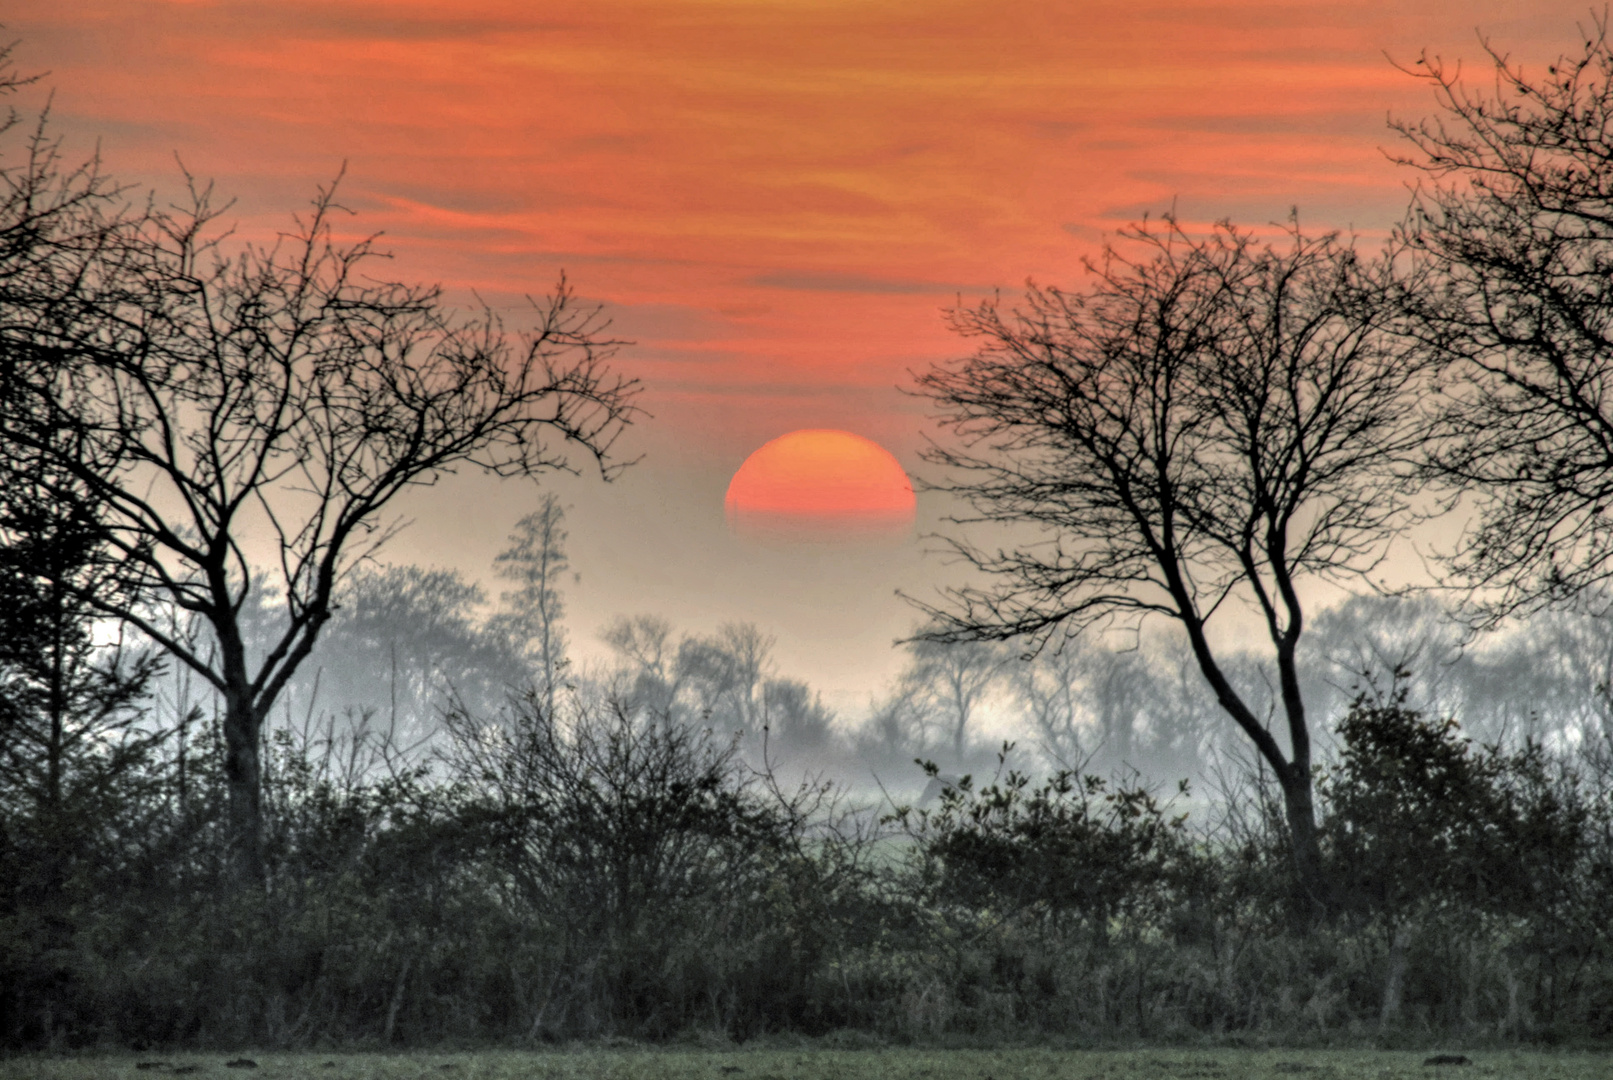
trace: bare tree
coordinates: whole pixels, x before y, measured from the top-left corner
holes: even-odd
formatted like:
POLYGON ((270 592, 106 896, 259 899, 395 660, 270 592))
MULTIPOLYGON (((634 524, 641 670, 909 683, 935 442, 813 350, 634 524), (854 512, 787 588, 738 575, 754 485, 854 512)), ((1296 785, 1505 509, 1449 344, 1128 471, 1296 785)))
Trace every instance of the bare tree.
POLYGON ((772 651, 777 640, 750 623, 726 623, 719 626, 716 633, 708 637, 685 635, 679 643, 676 663, 680 687, 689 695, 689 717, 725 733, 759 734, 766 722, 765 686, 773 667, 772 651))
POLYGON ((850 739, 855 760, 871 769, 877 778, 881 769, 907 769, 920 759, 939 755, 928 720, 923 711, 919 689, 911 680, 899 677, 892 684, 884 696, 870 701, 868 713, 850 739))
POLYGON ((539 509, 521 518, 509 538, 510 546, 495 558, 495 570, 501 577, 519 583, 519 588, 500 597, 509 610, 497 623, 522 641, 536 666, 542 702, 552 715, 555 708, 557 692, 565 678, 567 667, 567 633, 563 623, 564 601, 558 586, 571 566, 565 548, 564 510, 557 496, 551 492, 543 495, 539 509))
POLYGON ((1481 589, 1478 610, 1485 624, 1575 597, 1613 576, 1613 383, 1613 56, 1605 13, 1584 33, 1584 48, 1531 76, 1484 40, 1493 69, 1493 89, 1473 93, 1460 80, 1460 67, 1426 55, 1406 70, 1430 83, 1441 111, 1434 119, 1391 124, 1415 149, 1399 160, 1426 173, 1399 238, 1420 278, 1404 297, 1419 334, 1447 363, 1443 437, 1431 445, 1430 472, 1469 497, 1478 513, 1447 561, 1456 578, 1481 589))
POLYGON ((962 768, 968 755, 971 733, 976 724, 982 706, 1002 680, 1004 666, 1010 658, 1007 650, 998 644, 984 640, 947 642, 919 639, 908 644, 913 658, 902 677, 914 688, 918 707, 927 724, 936 727, 944 742, 951 750, 954 764, 962 768))
MULTIPOLYGON (((375 281, 366 274, 378 255, 370 241, 338 242, 331 221, 341 210, 328 188, 279 243, 227 251, 214 231, 209 192, 191 184, 191 206, 127 221, 49 326, 34 325, 4 340, 12 378, 28 404, 4 433, 12 460, 44 459, 96 504, 105 540, 135 580, 144 599, 129 603, 85 595, 103 614, 131 623, 212 684, 222 699, 230 828, 236 868, 244 880, 262 876, 259 735, 272 704, 316 643, 344 573, 392 535, 382 513, 397 496, 469 464, 501 476, 533 476, 572 465, 577 451, 611 474, 613 441, 634 413, 635 386, 605 367, 611 348, 594 311, 579 309, 566 285, 534 309, 536 328, 514 343, 494 315, 461 318, 444 309, 438 289, 375 281), (285 608, 280 632, 261 657, 250 657, 240 619, 255 588, 272 587, 285 608), (201 652, 151 612, 154 598, 201 616, 212 629, 214 648, 201 652)), ((9 304, 0 328, 28 315, 9 304)))
POLYGON ((1605 613, 1564 610, 1543 611, 1491 637, 1482 650, 1471 650, 1455 670, 1451 697, 1457 699, 1449 714, 1461 716, 1463 728, 1479 742, 1514 747, 1537 743, 1556 753, 1570 751, 1582 753, 1613 735, 1609 690, 1613 685, 1613 637, 1609 633, 1609 616, 1604 612, 1613 599, 1600 593, 1587 599, 1605 613))
POLYGON ((1036 733, 1042 753, 1059 769, 1082 775, 1095 753, 1096 745, 1104 736, 1099 722, 1091 718, 1090 680, 1098 655, 1071 642, 1008 666, 1007 671, 1013 699, 1036 733))
POLYGON ((853 739, 858 759, 872 767, 907 766, 931 757, 944 761, 952 771, 967 769, 974 758, 985 758, 973 737, 982 709, 1007 684, 1010 654, 1004 646, 990 641, 940 642, 918 637, 903 642, 910 658, 881 698, 870 703, 870 710, 853 739))
POLYGON ((1422 436, 1408 420, 1409 394, 1423 374, 1423 362, 1392 338, 1392 288, 1384 266, 1361 259, 1334 235, 1310 239, 1293 224, 1281 251, 1225 224, 1196 239, 1168 218, 1164 228, 1142 227, 1123 234, 1147 256, 1133 261, 1110 249, 1085 295, 1031 286, 1026 307, 1005 316, 996 300, 952 312, 954 329, 983 343, 973 356, 933 368, 917 381, 958 441, 931 449, 928 459, 953 471, 945 489, 974 508, 957 523, 1030 527, 1042 537, 992 549, 955 535, 951 548, 985 577, 981 584, 950 588, 938 604, 921 604, 936 622, 926 637, 941 642, 1026 638, 1035 650, 1055 635, 1161 614, 1180 624, 1213 695, 1275 771, 1284 794, 1297 882, 1314 903, 1325 903, 1311 780, 1311 739, 1295 658, 1305 623, 1304 578, 1359 579, 1375 566, 1405 521, 1410 483, 1401 462, 1422 436), (1242 600, 1259 615, 1279 674, 1287 747, 1236 688, 1210 635, 1211 620, 1242 600))
POLYGON ((644 711, 666 717, 671 717, 680 688, 680 679, 677 669, 677 649, 670 621, 661 616, 642 615, 633 617, 619 616, 599 636, 617 655, 617 669, 614 675, 619 683, 612 696, 620 700, 626 712, 644 711))
MULTIPOLYGON (((1057 769, 1077 774, 1135 773, 1170 783, 1199 774, 1213 760, 1223 723, 1188 643, 1182 638, 1146 632, 1125 647, 1086 638, 1067 640, 1011 664, 1008 669, 1013 702, 1037 736, 1041 751, 1057 769)), ((1218 660, 1254 712, 1265 712, 1248 691, 1255 665, 1239 653, 1220 654, 1218 660)))
MULTIPOLYGON (((286 716, 300 715, 306 724, 320 713, 384 719, 389 736, 407 746, 436 736, 440 717, 451 704, 480 715, 492 714, 504 703, 510 688, 530 682, 529 658, 504 627, 487 625, 479 616, 486 594, 452 569, 423 569, 413 565, 363 566, 348 574, 335 596, 333 613, 311 654, 278 699, 286 716)), ((268 652, 284 633, 284 611, 276 596, 259 589, 253 596, 260 609, 241 611, 249 663, 268 652)))
POLYGON ((687 726, 708 726, 729 734, 759 735, 768 722, 767 686, 772 682, 774 638, 748 623, 724 623, 710 636, 683 633, 674 640, 672 624, 657 616, 619 617, 601 636, 619 658, 616 676, 623 684, 615 694, 628 711, 687 726))

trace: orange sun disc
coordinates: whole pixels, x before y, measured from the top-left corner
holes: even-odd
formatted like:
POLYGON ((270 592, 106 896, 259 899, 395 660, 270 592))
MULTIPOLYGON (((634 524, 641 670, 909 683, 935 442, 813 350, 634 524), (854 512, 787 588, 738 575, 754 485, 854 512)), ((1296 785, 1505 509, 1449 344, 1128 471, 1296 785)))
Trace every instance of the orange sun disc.
POLYGON ((791 540, 892 538, 909 535, 914 520, 915 498, 910 479, 892 454, 871 440, 840 430, 801 429, 772 440, 753 452, 731 478, 725 501, 728 526, 738 535, 750 538, 791 540))

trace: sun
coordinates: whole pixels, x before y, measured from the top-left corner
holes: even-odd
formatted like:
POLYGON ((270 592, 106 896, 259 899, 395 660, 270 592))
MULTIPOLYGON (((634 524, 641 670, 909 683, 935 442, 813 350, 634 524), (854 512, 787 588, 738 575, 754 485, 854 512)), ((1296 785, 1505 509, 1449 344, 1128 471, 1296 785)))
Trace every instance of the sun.
POLYGON ((729 527, 735 534, 752 539, 793 541, 898 539, 911 535, 916 506, 912 483, 893 455, 876 442, 848 432, 829 429, 801 429, 775 438, 753 452, 735 473, 727 489, 725 505, 729 527))

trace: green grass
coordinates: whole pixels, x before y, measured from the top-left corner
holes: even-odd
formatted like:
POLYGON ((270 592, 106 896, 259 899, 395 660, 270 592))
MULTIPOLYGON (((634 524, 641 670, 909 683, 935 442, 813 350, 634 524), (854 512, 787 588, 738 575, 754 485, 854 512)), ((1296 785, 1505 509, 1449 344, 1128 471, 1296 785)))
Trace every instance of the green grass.
POLYGON ((1539 1080, 1600 1080, 1613 1075, 1613 1054, 1575 1051, 1469 1050, 1456 1046, 1423 1051, 1234 1049, 1075 1051, 1035 1049, 991 1050, 882 1049, 874 1050, 764 1050, 594 1049, 541 1052, 247 1053, 259 1067, 232 1069, 224 1064, 236 1054, 194 1053, 69 1057, 30 1056, 0 1061, 0 1080, 167 1080, 175 1073, 200 1080, 599 1080, 1179 1080, 1361 1080, 1504 1078, 1539 1080), (1461 1053, 1472 1060, 1467 1066, 1427 1066, 1424 1059, 1436 1052, 1461 1053), (140 1062, 167 1062, 167 1067, 138 1069, 140 1062))

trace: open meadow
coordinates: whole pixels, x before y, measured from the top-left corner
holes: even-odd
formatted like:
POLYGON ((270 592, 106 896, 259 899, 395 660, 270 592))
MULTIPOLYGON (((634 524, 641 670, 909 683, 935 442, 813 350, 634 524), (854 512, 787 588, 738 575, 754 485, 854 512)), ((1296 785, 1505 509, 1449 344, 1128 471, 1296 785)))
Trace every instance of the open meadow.
POLYGON ((1493 1051, 1274 1049, 1055 1050, 1049 1049, 969 1050, 888 1048, 868 1050, 778 1049, 716 1052, 660 1049, 596 1049, 542 1052, 404 1053, 255 1053, 245 1060, 227 1054, 55 1057, 29 1056, 0 1061, 0 1080, 151 1080, 171 1074, 279 1080, 769 1080, 1165 1080, 1260 1080, 1306 1076, 1319 1080, 1392 1080, 1403 1077, 1493 1077, 1538 1080, 1598 1080, 1613 1074, 1613 1055, 1603 1052, 1504 1049, 1493 1051))

